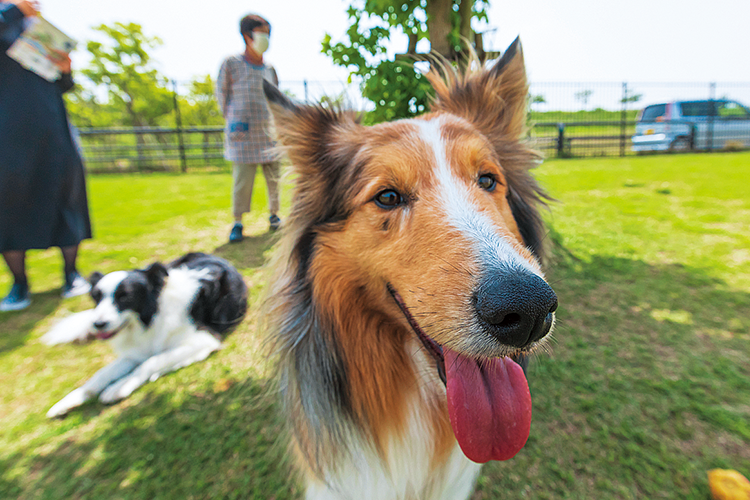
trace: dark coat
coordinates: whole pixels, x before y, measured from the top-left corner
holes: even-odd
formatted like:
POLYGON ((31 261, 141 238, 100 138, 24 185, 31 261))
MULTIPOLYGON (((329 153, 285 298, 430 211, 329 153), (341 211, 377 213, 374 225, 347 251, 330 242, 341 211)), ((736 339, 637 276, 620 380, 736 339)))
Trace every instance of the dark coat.
POLYGON ((24 17, 16 6, 0 1, 0 251, 36 249, 43 249, 55 246, 63 247, 76 245, 84 239, 92 238, 83 165, 72 138, 62 94, 74 86, 69 74, 55 82, 50 82, 23 67, 6 55, 6 51, 24 29, 24 17))

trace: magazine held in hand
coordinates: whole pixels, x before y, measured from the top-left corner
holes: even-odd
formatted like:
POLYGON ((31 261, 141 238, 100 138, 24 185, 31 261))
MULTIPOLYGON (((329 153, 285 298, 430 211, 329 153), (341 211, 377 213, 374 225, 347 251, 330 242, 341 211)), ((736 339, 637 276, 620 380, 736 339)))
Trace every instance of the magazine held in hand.
POLYGON ((54 81, 60 78, 61 73, 53 61, 59 57, 53 49, 67 53, 71 52, 76 47, 76 41, 66 35, 41 17, 27 18, 27 27, 21 35, 7 51, 7 55, 15 60, 25 68, 35 73, 49 81, 54 81))

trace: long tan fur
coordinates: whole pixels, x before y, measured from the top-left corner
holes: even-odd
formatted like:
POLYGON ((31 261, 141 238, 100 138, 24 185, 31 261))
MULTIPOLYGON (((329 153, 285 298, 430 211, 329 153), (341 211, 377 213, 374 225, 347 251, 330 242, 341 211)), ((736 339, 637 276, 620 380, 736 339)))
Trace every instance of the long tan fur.
POLYGON ((294 169, 293 201, 273 263, 276 273, 271 286, 267 321, 275 353, 285 413, 291 430, 292 446, 308 482, 308 498, 348 498, 325 492, 347 487, 339 475, 358 460, 367 462, 356 467, 365 485, 381 476, 360 469, 384 470, 395 490, 373 488, 371 498, 388 498, 388 491, 413 491, 414 495, 399 498, 441 498, 450 491, 449 477, 472 482, 476 472, 468 462, 459 460, 446 408, 444 388, 430 359, 388 291, 393 287, 408 295, 409 308, 437 343, 454 346, 469 345, 470 322, 453 325, 450 321, 467 313, 469 288, 475 285, 480 267, 460 233, 448 231, 434 210, 441 198, 428 169, 432 152, 417 135, 424 122, 439 123, 453 165, 470 175, 480 166, 496 173, 499 188, 491 199, 483 195, 476 200, 499 233, 512 243, 515 252, 536 270, 543 255, 543 228, 538 210, 546 195, 528 172, 539 163, 541 157, 523 142, 528 88, 520 46, 517 40, 492 70, 479 69, 460 74, 448 69, 428 76, 437 93, 431 112, 423 118, 363 128, 353 112, 295 104, 268 83, 266 89, 281 144, 294 169), (378 209, 372 197, 390 187, 404 194, 408 208, 401 212, 378 209), (398 454, 412 453, 425 463, 400 472, 414 477, 398 478, 398 454), (423 433, 428 443, 414 443, 414 433, 423 433))

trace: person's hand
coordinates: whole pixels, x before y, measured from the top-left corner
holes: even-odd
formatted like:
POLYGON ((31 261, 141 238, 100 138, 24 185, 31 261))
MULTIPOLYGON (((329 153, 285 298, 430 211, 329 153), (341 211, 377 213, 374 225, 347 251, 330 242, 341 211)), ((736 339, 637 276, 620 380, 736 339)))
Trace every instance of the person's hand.
POLYGON ((37 0, 9 0, 11 4, 15 4, 24 15, 26 17, 33 17, 39 15, 40 5, 37 0))
POLYGON ((61 72, 61 73, 66 74, 71 72, 71 59, 68 53, 53 48, 52 61, 55 65, 61 72))

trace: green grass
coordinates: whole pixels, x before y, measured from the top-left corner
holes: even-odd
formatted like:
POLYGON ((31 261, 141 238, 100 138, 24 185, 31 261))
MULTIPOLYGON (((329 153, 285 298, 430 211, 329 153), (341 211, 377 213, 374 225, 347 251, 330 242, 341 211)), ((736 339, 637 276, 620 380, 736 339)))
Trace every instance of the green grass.
POLYGON ((476 498, 641 498, 708 499, 706 471, 714 467, 736 468, 750 478, 750 233, 750 192, 744 182, 750 173, 749 154, 668 156, 549 162, 540 168, 539 177, 562 202, 554 206, 548 218, 557 246, 549 277, 558 292, 561 306, 552 355, 539 357, 529 376, 535 406, 530 443, 514 460, 486 467, 476 498))
MULTIPOLYGON (((600 109, 571 111, 550 111, 542 112, 531 110, 529 113, 529 119, 534 122, 563 122, 565 123, 572 122, 609 121, 618 122, 622 119, 622 114, 621 110, 607 110, 599 108, 600 109)), ((634 121, 641 106, 636 105, 637 109, 627 109, 625 117, 627 121, 634 121)), ((632 108, 633 104, 627 105, 632 108)))
MULTIPOLYGON (((750 189, 750 153, 549 161, 538 169, 538 177, 559 201, 547 215, 554 252, 547 274, 561 300, 552 353, 536 356, 528 372, 535 413, 529 443, 514 459, 485 467, 473 499, 708 499, 706 472, 714 467, 733 468, 750 476, 750 189)), ((43 414, 55 402, 113 358, 104 345, 44 347, 37 339, 57 317, 89 307, 88 297, 60 301, 61 259, 56 251, 32 252, 28 261, 35 301, 29 310, 0 317, 0 498, 224 498, 297 499, 299 490, 290 479, 274 402, 266 396, 268 367, 258 355, 256 329, 258 298, 264 277, 261 268, 274 241, 265 232, 264 192, 256 192, 250 238, 238 246, 227 246, 230 176, 225 174, 92 177, 89 184, 96 239, 82 245, 81 269, 109 271, 169 259, 190 250, 214 251, 236 263, 251 285, 251 314, 220 352, 205 361, 146 385, 127 400, 109 407, 91 403, 62 421, 47 421, 43 414)), ((9 285, 7 274, 1 274, 0 291, 9 285)))

